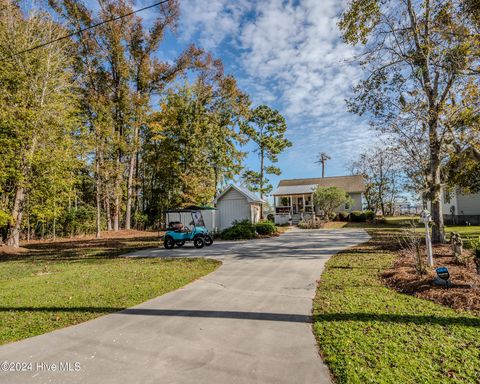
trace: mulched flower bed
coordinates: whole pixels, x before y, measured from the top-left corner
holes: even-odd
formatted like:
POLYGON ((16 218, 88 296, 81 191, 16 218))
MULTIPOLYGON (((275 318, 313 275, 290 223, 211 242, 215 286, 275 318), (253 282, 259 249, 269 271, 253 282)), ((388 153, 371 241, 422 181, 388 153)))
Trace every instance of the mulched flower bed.
MULTIPOLYGON (((429 300, 455 309, 468 310, 480 316, 480 276, 476 272, 476 268, 470 251, 464 250, 463 257, 467 260, 465 265, 457 264, 450 246, 446 244, 444 245, 434 245, 433 250, 435 267, 444 266, 448 268, 452 284, 450 288, 434 285, 433 281, 436 275, 435 270, 427 267, 427 274, 421 276, 416 273, 414 260, 412 255, 403 250, 397 252, 397 258, 392 268, 383 272, 382 277, 386 285, 400 292, 413 295, 417 297, 429 300)), ((425 249, 421 249, 422 254, 426 254, 425 249)), ((424 261, 426 266, 426 256, 424 261)))

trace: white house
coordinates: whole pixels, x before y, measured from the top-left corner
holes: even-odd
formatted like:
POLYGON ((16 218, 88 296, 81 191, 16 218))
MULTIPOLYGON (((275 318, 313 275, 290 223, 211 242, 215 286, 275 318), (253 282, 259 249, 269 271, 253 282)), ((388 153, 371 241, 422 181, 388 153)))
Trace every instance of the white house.
POLYGON ((221 230, 231 226, 234 221, 250 220, 253 224, 260 220, 261 204, 266 204, 266 202, 244 187, 240 187, 232 184, 225 189, 220 195, 216 197, 215 202, 218 217, 217 222, 218 229, 221 230))
POLYGON ((277 188, 272 194, 274 198, 275 216, 275 223, 280 224, 287 223, 291 217, 293 224, 298 223, 301 219, 310 217, 314 212, 319 213, 317 208, 313 205, 313 192, 318 186, 323 187, 335 187, 343 189, 353 200, 353 205, 338 207, 336 211, 347 211, 362 210, 363 205, 362 196, 365 190, 364 181, 362 175, 355 175, 353 176, 342 176, 318 178, 294 179, 288 179, 280 181, 277 188))
POLYGON ((460 188, 454 188, 450 190, 443 188, 441 195, 441 200, 445 222, 449 224, 464 224, 467 222, 474 225, 480 225, 480 193, 463 193, 460 188))

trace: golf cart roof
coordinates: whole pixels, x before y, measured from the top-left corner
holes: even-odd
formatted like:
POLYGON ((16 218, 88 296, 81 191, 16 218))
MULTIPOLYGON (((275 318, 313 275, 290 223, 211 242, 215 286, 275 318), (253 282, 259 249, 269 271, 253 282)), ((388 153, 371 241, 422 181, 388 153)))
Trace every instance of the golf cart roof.
POLYGON ((197 212, 203 210, 215 210, 215 208, 209 207, 197 207, 194 206, 183 209, 170 209, 164 212, 169 213, 186 213, 197 212))
POLYGON ((164 212, 169 213, 186 213, 198 211, 199 210, 187 209, 171 209, 164 212))

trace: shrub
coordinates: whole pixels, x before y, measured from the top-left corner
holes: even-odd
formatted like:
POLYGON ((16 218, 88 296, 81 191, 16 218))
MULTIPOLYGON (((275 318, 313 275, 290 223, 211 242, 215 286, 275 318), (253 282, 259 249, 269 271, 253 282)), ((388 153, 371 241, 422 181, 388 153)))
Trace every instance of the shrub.
POLYGON ((475 257, 480 259, 480 235, 477 240, 473 238, 469 239, 469 245, 473 252, 475 257))
POLYGON ((374 222, 375 221, 376 223, 380 223, 384 224, 387 223, 387 222, 384 216, 382 215, 378 216, 375 216, 374 222))
POLYGON ((338 220, 341 221, 348 221, 349 217, 349 213, 347 212, 339 212, 338 215, 338 220))
POLYGON ((325 222, 321 220, 317 217, 309 219, 306 220, 303 220, 298 223, 298 227, 302 228, 303 229, 319 229, 324 227, 325 222))
POLYGON ((84 234, 95 233, 96 229, 96 211, 95 207, 89 206, 80 206, 77 208, 71 208, 65 211, 61 217, 59 217, 58 221, 61 227, 61 231, 56 233, 63 235, 69 235, 73 236, 75 235, 84 234))
POLYGON ((274 223, 275 219, 275 215, 273 214, 268 214, 267 217, 267 221, 274 223))
POLYGON ((277 232, 277 230, 276 226, 272 223, 268 221, 269 222, 260 222, 255 225, 256 231, 259 235, 269 235, 273 234, 277 232))
POLYGON ((367 219, 367 215, 364 213, 366 212, 358 211, 354 211, 350 213, 350 220, 353 222, 365 222, 367 219))
POLYGON ((366 210, 364 211, 363 211, 366 216, 366 220, 371 221, 373 221, 375 218, 375 213, 371 210, 366 210))
POLYGON ((337 216, 338 215, 334 212, 332 212, 328 214, 328 218, 331 222, 332 221, 336 220, 337 216))
POLYGON ((233 240, 250 239, 255 238, 256 234, 255 227, 256 226, 247 220, 239 221, 234 222, 232 226, 223 230, 220 235, 222 239, 229 240, 233 240))
POLYGON ((343 189, 335 187, 329 187, 325 188, 321 187, 317 187, 314 192, 313 197, 314 202, 317 208, 324 213, 326 219, 329 219, 331 214, 338 206, 351 204, 352 199, 349 196, 343 189))

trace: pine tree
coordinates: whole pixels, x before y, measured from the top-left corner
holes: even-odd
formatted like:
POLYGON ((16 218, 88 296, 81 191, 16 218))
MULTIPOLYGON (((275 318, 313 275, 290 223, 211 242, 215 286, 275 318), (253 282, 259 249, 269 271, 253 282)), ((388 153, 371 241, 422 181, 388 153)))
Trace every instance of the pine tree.
POLYGON ((278 155, 283 152, 286 148, 291 147, 292 143, 285 137, 287 126, 284 117, 277 111, 265 105, 261 105, 253 110, 249 119, 246 123, 242 125, 242 130, 246 135, 257 147, 255 150, 259 157, 260 163, 259 171, 248 170, 244 174, 244 178, 252 190, 258 192, 261 198, 272 190, 272 186, 266 176, 269 174, 280 175, 281 172, 279 168, 272 165, 267 165, 267 160, 275 164, 278 160, 278 155))

